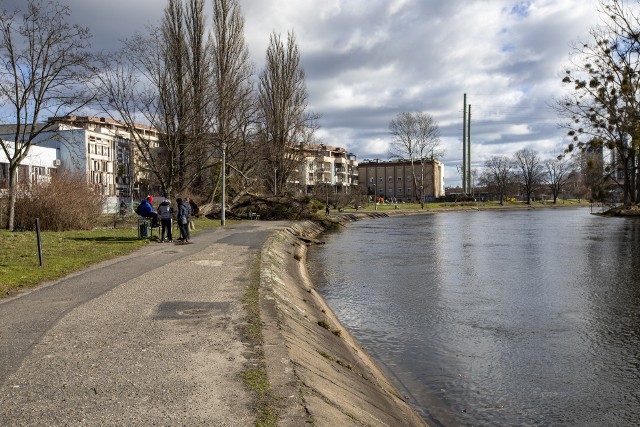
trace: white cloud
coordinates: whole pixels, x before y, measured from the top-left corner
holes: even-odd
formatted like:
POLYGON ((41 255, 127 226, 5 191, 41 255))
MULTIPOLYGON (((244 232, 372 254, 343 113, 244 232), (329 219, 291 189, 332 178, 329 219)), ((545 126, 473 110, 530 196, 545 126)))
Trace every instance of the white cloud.
MULTIPOLYGON (((586 37, 589 28, 597 23, 597 0, 287 0, 239 0, 245 16, 246 39, 258 71, 262 66, 270 34, 274 31, 285 36, 290 29, 295 32, 307 77, 311 108, 321 115, 319 137, 324 143, 346 147, 360 158, 385 158, 390 140, 387 123, 400 111, 426 111, 439 120, 443 142, 446 146, 447 186, 459 183, 456 171, 461 155, 462 99, 465 92, 472 107, 472 162, 479 166, 491 155, 510 155, 523 146, 551 154, 563 140, 563 132, 555 126, 555 118, 548 106, 561 90, 560 74, 568 59, 571 42, 586 37)), ((160 22, 166 2, 161 0, 90 2, 83 0, 69 0, 74 19, 90 27, 95 36, 94 45, 98 48, 118 48, 118 40, 144 29, 145 24, 160 22)), ((3 0, 5 8, 22 7, 23 0, 3 0)))

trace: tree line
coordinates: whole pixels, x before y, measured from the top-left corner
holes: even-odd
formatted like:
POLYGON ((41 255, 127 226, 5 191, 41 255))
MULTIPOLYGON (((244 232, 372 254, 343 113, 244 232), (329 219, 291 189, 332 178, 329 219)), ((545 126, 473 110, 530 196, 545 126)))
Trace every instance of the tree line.
POLYGON ((585 173, 584 163, 589 160, 582 156, 578 157, 577 161, 564 156, 544 160, 537 151, 529 149, 523 149, 516 152, 512 157, 504 156, 493 156, 485 162, 483 171, 478 178, 478 183, 490 194, 494 194, 502 206, 507 197, 517 194, 522 194, 527 204, 531 203, 535 195, 550 194, 555 204, 563 191, 570 190, 574 197, 592 198, 594 188, 590 183, 585 173))
POLYGON ((207 17, 205 0, 168 0, 161 23, 124 41, 122 47, 114 52, 95 54, 90 51, 91 34, 88 28, 69 24, 70 8, 60 3, 43 0, 29 0, 23 11, 2 11, 0 17, 0 96, 16 127, 11 139, 0 143, 9 161, 9 228, 13 230, 18 168, 39 136, 54 126, 43 115, 72 115, 88 107, 97 108, 104 114, 126 126, 130 135, 137 167, 149 179, 141 187, 156 188, 166 195, 189 191, 211 202, 221 202, 221 177, 225 176, 229 207, 251 192, 287 192, 303 154, 300 148, 313 139, 317 116, 308 110, 308 94, 295 33, 291 30, 285 37, 274 31, 270 36, 264 68, 257 73, 250 59, 244 33, 244 18, 238 0, 211 0, 213 16, 207 17), (136 124, 146 125, 158 131, 158 140, 152 138, 136 124))

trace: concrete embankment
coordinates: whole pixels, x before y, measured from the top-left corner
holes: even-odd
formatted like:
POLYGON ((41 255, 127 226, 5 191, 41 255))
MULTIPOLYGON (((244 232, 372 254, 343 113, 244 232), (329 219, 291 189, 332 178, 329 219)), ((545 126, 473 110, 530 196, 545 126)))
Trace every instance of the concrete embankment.
MULTIPOLYGON (((285 230, 278 231, 269 238, 262 251, 260 300, 263 329, 265 362, 271 386, 276 395, 284 399, 279 425, 284 426, 423 426, 427 425, 413 408, 405 402, 399 393, 338 320, 322 298, 316 291, 308 276, 305 263, 307 246, 325 229, 321 226, 310 221, 295 224, 285 230)), ((344 223, 368 217, 380 217, 388 215, 373 213, 340 216, 337 221, 344 223)))

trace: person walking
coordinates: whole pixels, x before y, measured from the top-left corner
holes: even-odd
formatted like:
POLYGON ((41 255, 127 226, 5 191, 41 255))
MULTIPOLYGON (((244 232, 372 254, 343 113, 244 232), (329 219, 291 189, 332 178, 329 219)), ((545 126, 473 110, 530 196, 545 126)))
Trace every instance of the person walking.
POLYGON ((173 208, 170 202, 166 197, 160 204, 157 209, 158 214, 160 218, 162 227, 161 234, 160 243, 163 243, 165 240, 165 233, 166 231, 167 241, 169 242, 173 242, 172 235, 172 226, 173 208))
POLYGON ((189 231, 189 223, 187 203, 181 198, 176 198, 177 206, 177 213, 176 218, 180 232, 180 240, 184 243, 188 243, 190 238, 189 231))

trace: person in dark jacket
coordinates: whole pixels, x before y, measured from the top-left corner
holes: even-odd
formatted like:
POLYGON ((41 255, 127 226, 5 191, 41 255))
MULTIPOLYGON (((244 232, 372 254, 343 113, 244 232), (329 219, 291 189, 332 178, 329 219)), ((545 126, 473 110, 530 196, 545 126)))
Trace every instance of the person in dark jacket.
POLYGON ((192 221, 193 211, 193 205, 190 199, 191 198, 185 197, 184 200, 185 205, 187 208, 187 221, 189 230, 191 230, 195 229, 195 228, 192 221))
POLYGON ((177 213, 176 218, 180 232, 181 237, 180 238, 184 243, 188 243, 190 238, 189 231, 189 211, 188 204, 180 198, 176 198, 177 206, 177 213))
POLYGON ((172 235, 172 225, 173 207, 168 199, 164 198, 160 204, 157 209, 158 214, 160 218, 162 228, 161 233, 161 237, 160 241, 161 243, 165 241, 164 237, 166 232, 168 242, 173 242, 172 235))

